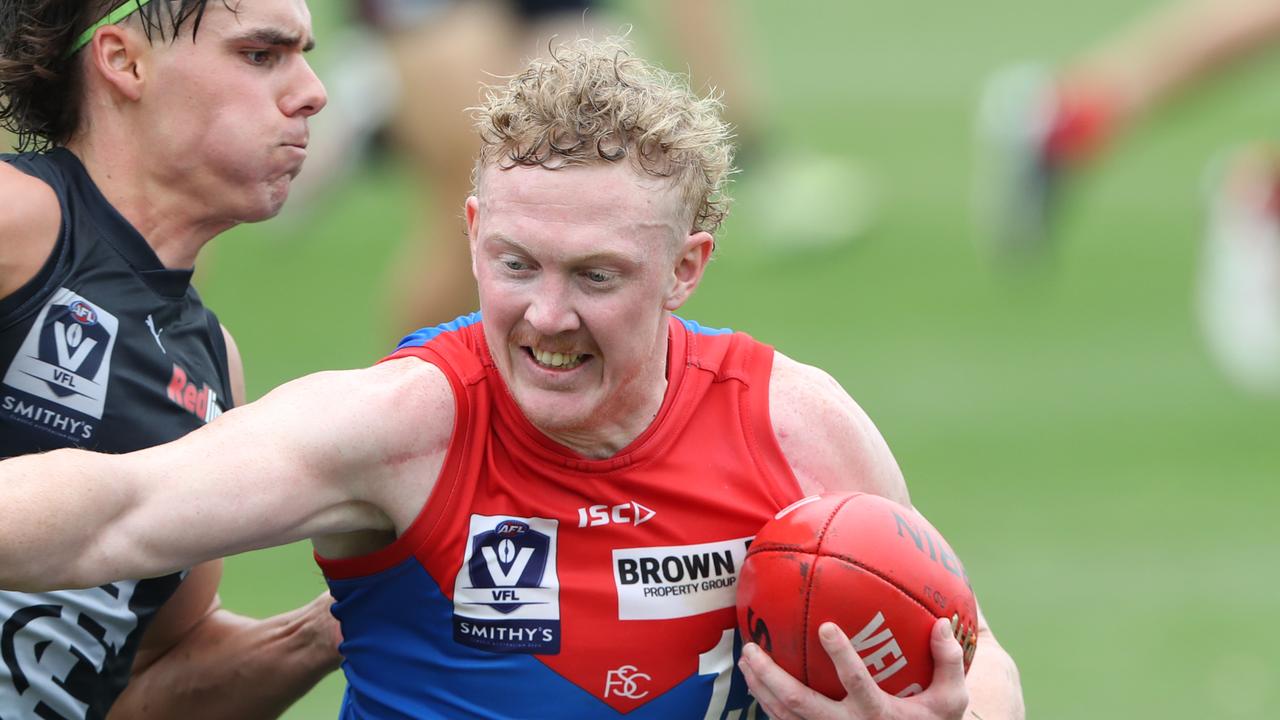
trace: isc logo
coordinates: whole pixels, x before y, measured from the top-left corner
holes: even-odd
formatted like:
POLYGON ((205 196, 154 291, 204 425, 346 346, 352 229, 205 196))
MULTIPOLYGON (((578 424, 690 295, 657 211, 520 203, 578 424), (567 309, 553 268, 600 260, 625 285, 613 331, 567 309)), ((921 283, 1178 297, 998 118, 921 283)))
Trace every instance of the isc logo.
POLYGON ((637 526, 649 520, 655 516, 656 512, 635 501, 612 506, 601 504, 578 508, 579 528, 602 526, 612 523, 630 524, 637 526))

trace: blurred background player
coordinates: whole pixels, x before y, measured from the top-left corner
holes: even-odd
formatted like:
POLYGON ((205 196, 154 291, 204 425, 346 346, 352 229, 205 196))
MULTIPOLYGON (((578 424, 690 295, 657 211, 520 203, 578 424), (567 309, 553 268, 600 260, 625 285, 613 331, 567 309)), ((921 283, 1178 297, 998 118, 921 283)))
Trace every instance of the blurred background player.
POLYGON ((544 53, 551 37, 572 38, 582 34, 590 21, 591 0, 361 0, 358 5, 362 18, 380 32, 392 72, 384 75, 394 83, 385 124, 391 143, 406 158, 420 198, 411 236, 403 243, 391 270, 390 334, 398 336, 431 318, 459 316, 476 309, 476 297, 468 248, 457 208, 472 190, 471 172, 477 145, 466 108, 478 104, 480 84, 519 68, 523 59, 544 53))
MULTIPOLYGON (((1105 41, 1053 71, 1034 65, 1015 66, 995 75, 987 85, 979 111, 980 154, 979 205, 982 238, 1004 259, 1027 260, 1045 251, 1053 233, 1055 211, 1069 178, 1100 156, 1117 137, 1200 80, 1280 38, 1280 3, 1273 0, 1180 0, 1141 18, 1133 27, 1105 41)), ((1208 176, 1210 213, 1197 301, 1211 351, 1229 375, 1246 389, 1280 393, 1280 149, 1259 143, 1225 154, 1214 163, 1208 176)))
MULTIPOLYGON (((825 151, 821 143, 789 132, 781 125, 772 84, 760 59, 762 44, 769 36, 757 37, 742 0, 662 0, 633 6, 643 27, 652 28, 643 43, 660 46, 675 66, 685 68, 700 88, 721 95, 727 121, 735 128, 739 150, 736 163, 746 171, 734 193, 741 206, 733 220, 752 229, 763 250, 772 254, 795 254, 839 247, 866 233, 873 219, 877 193, 869 174, 854 160, 825 151)), ((820 22, 820 14, 797 13, 803 22, 820 22)))
MULTIPOLYGON (((235 344, 191 286, 192 265, 204 244, 231 226, 275 216, 305 155, 307 120, 325 105, 325 91, 301 55, 311 44, 310 14, 303 0, 69 2, 28 0, 0 4, 0 123, 15 134, 23 154, 0 157, 0 458, 71 446, 118 453, 163 443, 204 425, 244 399, 243 369, 235 344)), ((338 633, 327 593, 300 609, 259 622, 219 609, 220 560, 179 573, 57 593, 0 593, 0 714, 5 720, 111 718, 180 718, 275 717, 338 665, 338 633)), ((171 482, 182 483, 182 468, 175 466, 171 482)))
MULTIPOLYGON (((527 58, 545 55, 550 42, 574 39, 626 20, 609 3, 592 0, 359 0, 355 9, 372 34, 355 28, 340 40, 342 62, 325 75, 338 112, 326 114, 317 124, 311 165, 298 190, 305 201, 319 194, 358 156, 362 145, 377 135, 407 161, 419 199, 411 233, 400 248, 390 270, 387 333, 396 337, 435 318, 459 316, 477 307, 461 219, 456 209, 472 189, 472 159, 478 146, 465 109, 480 102, 479 88, 517 70, 527 58)), ((866 230, 873 195, 864 174, 847 161, 826 155, 798 142, 780 142, 769 103, 747 56, 738 50, 743 33, 734 4, 726 0, 665 0, 642 7, 660 38, 649 38, 688 65, 700 86, 722 94, 729 122, 735 126, 752 179, 738 193, 747 209, 739 220, 756 228, 774 250, 837 246, 866 230)))

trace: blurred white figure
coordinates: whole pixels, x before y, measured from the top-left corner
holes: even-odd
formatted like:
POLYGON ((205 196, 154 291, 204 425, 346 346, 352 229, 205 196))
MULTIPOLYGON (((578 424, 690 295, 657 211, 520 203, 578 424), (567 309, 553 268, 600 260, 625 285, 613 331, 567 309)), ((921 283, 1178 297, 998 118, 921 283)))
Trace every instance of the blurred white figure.
POLYGON ((1257 147, 1243 150, 1228 161, 1211 191, 1211 206, 1198 295, 1199 314, 1212 354, 1229 376, 1242 387, 1255 392, 1280 396, 1280 150, 1257 147))

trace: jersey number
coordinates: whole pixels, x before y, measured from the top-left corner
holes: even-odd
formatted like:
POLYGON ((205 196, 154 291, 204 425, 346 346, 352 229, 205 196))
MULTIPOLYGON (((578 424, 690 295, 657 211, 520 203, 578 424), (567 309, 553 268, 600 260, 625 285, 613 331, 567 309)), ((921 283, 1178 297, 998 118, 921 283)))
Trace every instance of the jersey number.
POLYGON ((754 698, 750 698, 750 703, 746 710, 737 709, 725 714, 733 681, 735 638, 736 630, 727 629, 722 632, 721 640, 712 648, 699 656, 699 675, 715 675, 709 706, 703 720, 754 720, 759 717, 759 706, 754 698))

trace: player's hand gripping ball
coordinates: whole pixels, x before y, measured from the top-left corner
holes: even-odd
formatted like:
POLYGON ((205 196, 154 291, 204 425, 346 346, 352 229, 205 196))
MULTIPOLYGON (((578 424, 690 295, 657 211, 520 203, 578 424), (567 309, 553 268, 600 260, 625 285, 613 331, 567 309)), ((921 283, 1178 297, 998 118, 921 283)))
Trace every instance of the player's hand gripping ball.
POLYGON ((953 633, 962 646, 966 673, 976 650, 977 630, 976 602, 961 563, 937 530, 919 513, 879 496, 859 493, 842 493, 805 498, 780 512, 753 539, 742 568, 737 599, 738 621, 743 637, 760 645, 780 667, 808 686, 832 698, 841 699, 847 694, 817 636, 822 622, 833 621, 844 631, 880 688, 902 698, 924 691, 934 673, 930 635, 938 617, 951 619, 953 633))

